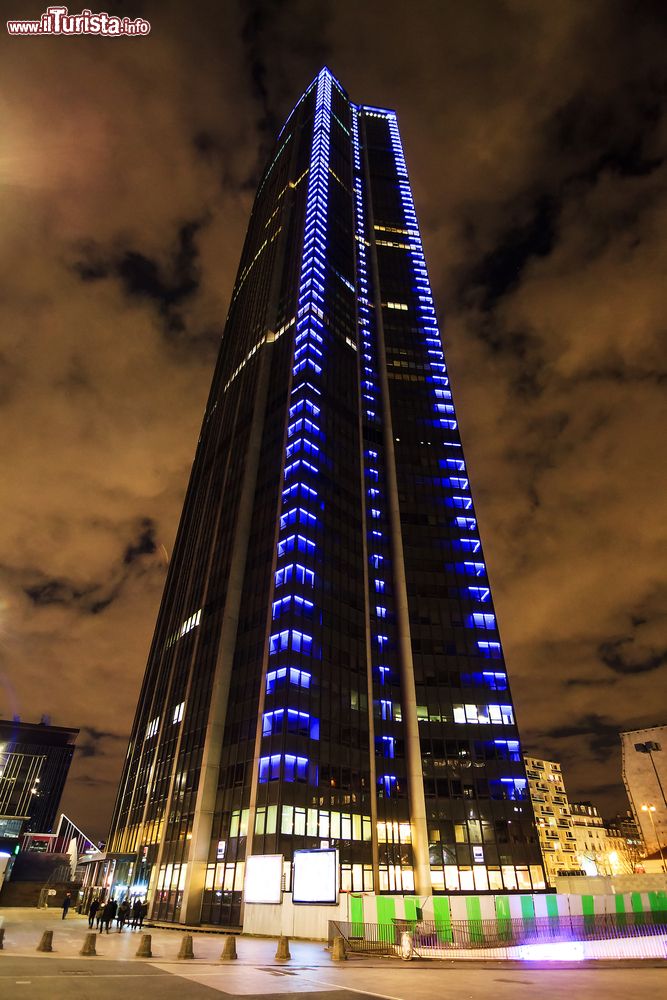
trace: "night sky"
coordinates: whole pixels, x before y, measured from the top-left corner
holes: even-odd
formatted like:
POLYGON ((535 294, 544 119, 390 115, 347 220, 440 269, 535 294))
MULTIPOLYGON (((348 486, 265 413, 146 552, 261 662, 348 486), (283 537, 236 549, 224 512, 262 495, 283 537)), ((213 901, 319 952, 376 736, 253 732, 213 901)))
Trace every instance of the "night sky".
MULTIPOLYGON (((667 16, 663 3, 604 0, 442 0, 410 3, 370 0, 104 3, 101 9, 151 21, 149 38, 2 38, 0 56, 0 419, 2 450, 0 553, 0 715, 82 727, 63 807, 91 836, 105 837, 255 187, 278 128, 314 75, 325 62, 356 101, 396 108, 439 312, 461 428, 525 750, 563 762, 570 798, 591 798, 607 814, 628 807, 621 784, 619 730, 667 721, 667 620, 665 594, 667 223, 667 16)), ((2 0, 2 17, 38 17, 47 4, 2 0)))

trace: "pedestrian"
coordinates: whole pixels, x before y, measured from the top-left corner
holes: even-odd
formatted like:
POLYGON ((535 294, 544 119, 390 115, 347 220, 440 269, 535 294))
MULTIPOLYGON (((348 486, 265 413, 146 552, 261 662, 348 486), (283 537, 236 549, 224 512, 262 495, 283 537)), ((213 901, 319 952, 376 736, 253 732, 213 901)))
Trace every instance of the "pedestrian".
POLYGON ((118 908, 117 922, 118 924, 118 933, 122 932, 124 925, 128 919, 130 912, 130 906, 128 900, 124 899, 118 908))
POLYGON ((139 897, 135 897, 132 908, 132 929, 135 929, 140 924, 142 905, 141 899, 139 897))
POLYGON ((68 891, 63 899, 62 908, 62 917, 63 921, 66 917, 71 903, 71 895, 68 891))
POLYGON ((96 919, 96 926, 98 931, 101 931, 103 927, 104 915, 105 907, 100 899, 99 904, 99 908, 97 912, 96 919))
POLYGON ((139 929, 142 930, 143 922, 148 912, 148 904, 146 900, 141 901, 141 906, 139 918, 139 929))
POLYGON ((98 898, 96 898, 91 901, 88 914, 88 924, 90 929, 92 929, 94 924, 96 915, 100 907, 100 902, 98 898))
POLYGON ((107 934, 109 933, 109 927, 116 915, 117 909, 117 903, 111 898, 105 905, 103 913, 103 924, 107 934))

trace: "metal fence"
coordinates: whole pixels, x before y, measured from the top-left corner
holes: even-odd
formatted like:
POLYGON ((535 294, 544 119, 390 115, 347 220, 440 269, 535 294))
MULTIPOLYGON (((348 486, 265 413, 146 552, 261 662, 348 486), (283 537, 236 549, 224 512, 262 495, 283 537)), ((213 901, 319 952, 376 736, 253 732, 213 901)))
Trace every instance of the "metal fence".
MULTIPOLYGON (((664 950, 660 939, 667 939, 667 913, 644 913, 545 917, 515 919, 499 918, 488 920, 443 921, 394 919, 389 923, 374 924, 358 922, 329 921, 329 943, 337 936, 343 937, 348 952, 380 956, 395 955, 407 949, 417 957, 456 957, 456 952, 479 952, 479 957, 485 957, 483 952, 502 951, 524 945, 545 945, 561 943, 618 942, 618 957, 653 957, 664 950), (625 955, 621 942, 634 942, 625 955), (645 940, 651 944, 642 951, 640 940, 645 940)), ((611 954, 598 957, 615 957, 611 954)))

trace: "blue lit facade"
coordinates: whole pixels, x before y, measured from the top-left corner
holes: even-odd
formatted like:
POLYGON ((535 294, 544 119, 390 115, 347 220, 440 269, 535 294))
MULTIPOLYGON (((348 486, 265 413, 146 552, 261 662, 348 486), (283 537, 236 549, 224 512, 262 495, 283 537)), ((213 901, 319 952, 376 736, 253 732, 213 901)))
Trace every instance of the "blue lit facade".
POLYGON ((110 847, 126 883, 149 881, 154 918, 238 924, 245 859, 249 854, 284 854, 287 863, 297 849, 332 845, 340 849, 342 889, 416 894, 543 889, 542 868, 506 673, 433 300, 395 112, 353 104, 331 74, 324 69, 301 98, 284 126, 256 196, 155 634, 113 820, 110 847))

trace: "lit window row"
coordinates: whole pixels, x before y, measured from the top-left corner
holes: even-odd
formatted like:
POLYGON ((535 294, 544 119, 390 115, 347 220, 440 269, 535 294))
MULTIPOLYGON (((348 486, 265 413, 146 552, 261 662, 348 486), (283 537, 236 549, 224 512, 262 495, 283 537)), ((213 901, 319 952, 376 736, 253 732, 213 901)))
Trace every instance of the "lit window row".
POLYGON ((511 705, 483 705, 465 704, 453 706, 453 717, 455 723, 479 724, 491 724, 514 725, 513 709, 511 705))
POLYGON ((309 688, 311 683, 311 674, 296 667, 282 667, 267 672, 266 679, 266 689, 267 693, 271 693, 279 689, 288 685, 293 685, 296 687, 309 688))
MULTIPOLYGON (((274 804, 256 809, 255 833, 259 835, 270 835, 279 832, 285 835, 305 836, 322 839, 371 841, 371 817, 366 815, 352 814, 286 805, 279 807, 274 804)), ((239 830, 241 836, 247 835, 247 817, 245 833, 241 832, 243 828, 242 816, 240 814, 234 828, 239 830)))
POLYGON ((263 727, 262 731, 264 736, 282 733, 286 723, 288 732, 307 736, 315 740, 319 739, 319 720, 308 713, 294 709, 284 709, 283 708, 263 713, 263 727))
POLYGON ((318 768, 311 766, 309 776, 309 763, 308 758, 291 754, 279 754, 259 758, 259 779, 260 783, 278 780, 289 782, 307 782, 311 777, 310 784, 317 784, 316 772, 318 768))
POLYGON ((169 648, 183 636, 190 632, 200 624, 201 620, 202 609, 200 609, 183 622, 178 631, 172 634, 165 644, 165 648, 169 648))
POLYGON ((160 718, 159 716, 149 722, 147 726, 145 738, 147 740, 151 738, 157 734, 159 726, 160 718))

